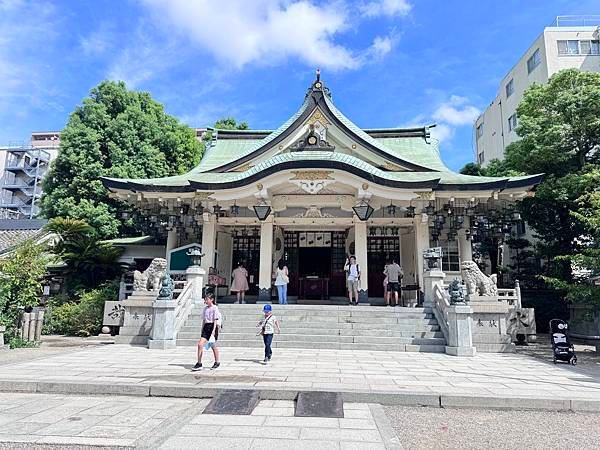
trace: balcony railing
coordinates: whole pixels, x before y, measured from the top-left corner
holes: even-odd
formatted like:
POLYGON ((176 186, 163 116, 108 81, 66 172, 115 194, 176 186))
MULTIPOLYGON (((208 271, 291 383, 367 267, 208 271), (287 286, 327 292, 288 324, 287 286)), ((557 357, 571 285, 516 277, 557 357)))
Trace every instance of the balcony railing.
POLYGON ((561 27, 575 27, 596 26, 600 26, 600 15, 565 15, 561 16, 557 16, 555 20, 552 24, 552 26, 561 27))

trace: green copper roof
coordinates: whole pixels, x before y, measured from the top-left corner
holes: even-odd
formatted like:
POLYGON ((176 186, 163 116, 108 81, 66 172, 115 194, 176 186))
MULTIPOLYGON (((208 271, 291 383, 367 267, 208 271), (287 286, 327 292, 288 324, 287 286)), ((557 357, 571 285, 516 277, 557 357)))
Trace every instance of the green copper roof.
POLYGON ((531 187, 541 180, 540 176, 508 178, 480 177, 461 175, 450 170, 441 160, 436 141, 429 139, 428 128, 362 130, 339 111, 330 99, 328 89, 317 81, 310 88, 300 109, 278 129, 263 137, 267 131, 245 130, 223 130, 219 139, 219 129, 207 149, 199 165, 186 174, 177 176, 153 179, 118 179, 102 178, 105 187, 138 191, 184 191, 226 189, 250 184, 278 171, 294 169, 314 168, 342 170, 382 185, 403 188, 462 189, 495 189, 531 187), (358 157, 336 151, 322 151, 317 148, 303 148, 299 151, 281 153, 263 160, 264 154, 286 138, 304 122, 318 106, 328 120, 351 139, 378 157, 395 165, 403 167, 405 171, 385 171, 358 157), (250 162, 255 165, 242 172, 231 172, 237 167, 241 167, 250 162))

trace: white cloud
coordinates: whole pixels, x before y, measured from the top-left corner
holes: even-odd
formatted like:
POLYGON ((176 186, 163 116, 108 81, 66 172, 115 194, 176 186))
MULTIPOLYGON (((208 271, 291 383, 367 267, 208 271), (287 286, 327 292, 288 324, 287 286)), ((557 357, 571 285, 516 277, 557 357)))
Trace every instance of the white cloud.
POLYGON ((471 126, 475 119, 479 116, 480 112, 475 106, 471 105, 468 97, 451 95, 447 100, 437 104, 432 110, 431 114, 420 114, 402 126, 407 127, 417 127, 427 125, 436 122, 436 126, 430 129, 431 136, 441 143, 448 143, 454 138, 457 128, 464 126, 471 126))
POLYGON ((87 56, 97 56, 105 53, 114 47, 116 38, 115 37, 115 32, 114 27, 107 23, 102 23, 98 29, 79 39, 80 48, 83 54, 87 56))
POLYGON ((471 125, 480 114, 480 110, 472 105, 468 105, 468 98, 454 95, 452 95, 448 101, 442 103, 434 112, 432 116, 434 120, 456 126, 471 125))
POLYGON ((440 143, 449 141, 453 138, 455 133, 455 129, 444 123, 441 123, 430 129, 431 135, 434 139, 437 139, 440 143))
POLYGON ((368 52, 367 53, 368 55, 378 59, 382 58, 386 55, 392 50, 393 42, 392 38, 388 36, 389 37, 384 37, 376 36, 368 52))
MULTIPOLYGON (((390 52, 393 44, 391 38, 376 37, 371 47, 360 50, 353 50, 336 42, 336 37, 350 30, 354 18, 349 16, 351 8, 342 0, 317 4, 307 0, 255 0, 250 8, 246 0, 223 0, 216 2, 209 0, 173 0, 166 2, 159 0, 142 0, 150 9, 157 21, 210 53, 224 65, 241 68, 251 63, 270 65, 289 58, 297 58, 309 65, 337 70, 358 68, 368 60, 367 55, 381 57, 390 52)), ((391 13, 398 10, 397 1, 383 1, 379 7, 391 13)))
POLYGON ((389 16, 404 16, 409 14, 413 6, 406 0, 378 0, 368 2, 360 6, 360 9, 363 14, 368 17, 389 16))

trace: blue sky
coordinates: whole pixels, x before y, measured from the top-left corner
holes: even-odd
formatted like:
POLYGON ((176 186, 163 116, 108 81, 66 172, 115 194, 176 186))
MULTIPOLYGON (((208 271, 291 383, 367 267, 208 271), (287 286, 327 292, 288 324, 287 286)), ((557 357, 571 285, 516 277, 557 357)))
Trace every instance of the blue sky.
POLYGON ((0 144, 27 139, 31 131, 60 130, 65 124, 69 114, 95 84, 104 79, 123 79, 129 87, 150 92, 169 112, 192 126, 208 126, 220 117, 231 116, 248 122, 252 128, 268 129, 278 127, 298 108, 318 66, 324 81, 331 89, 335 104, 360 127, 393 127, 437 122, 443 159, 455 170, 473 159, 471 123, 494 97, 501 78, 556 15, 600 13, 600 3, 589 0, 484 0, 462 1, 424 0, 350 0, 328 1, 292 0, 188 0, 56 1, 0 0, 0 144))

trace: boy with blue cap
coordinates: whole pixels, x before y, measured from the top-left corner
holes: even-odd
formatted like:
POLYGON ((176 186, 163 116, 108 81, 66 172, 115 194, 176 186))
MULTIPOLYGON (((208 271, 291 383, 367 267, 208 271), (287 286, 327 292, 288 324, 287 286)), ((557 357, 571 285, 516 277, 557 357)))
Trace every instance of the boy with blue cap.
POLYGON ((272 351, 271 346, 275 329, 276 328, 278 333, 280 333, 280 327, 279 322, 276 318, 272 313, 272 306, 269 304, 265 304, 263 308, 264 317, 260 320, 258 324, 261 328, 260 334, 262 335, 265 347, 265 353, 264 364, 267 364, 270 360, 272 356, 272 351))

